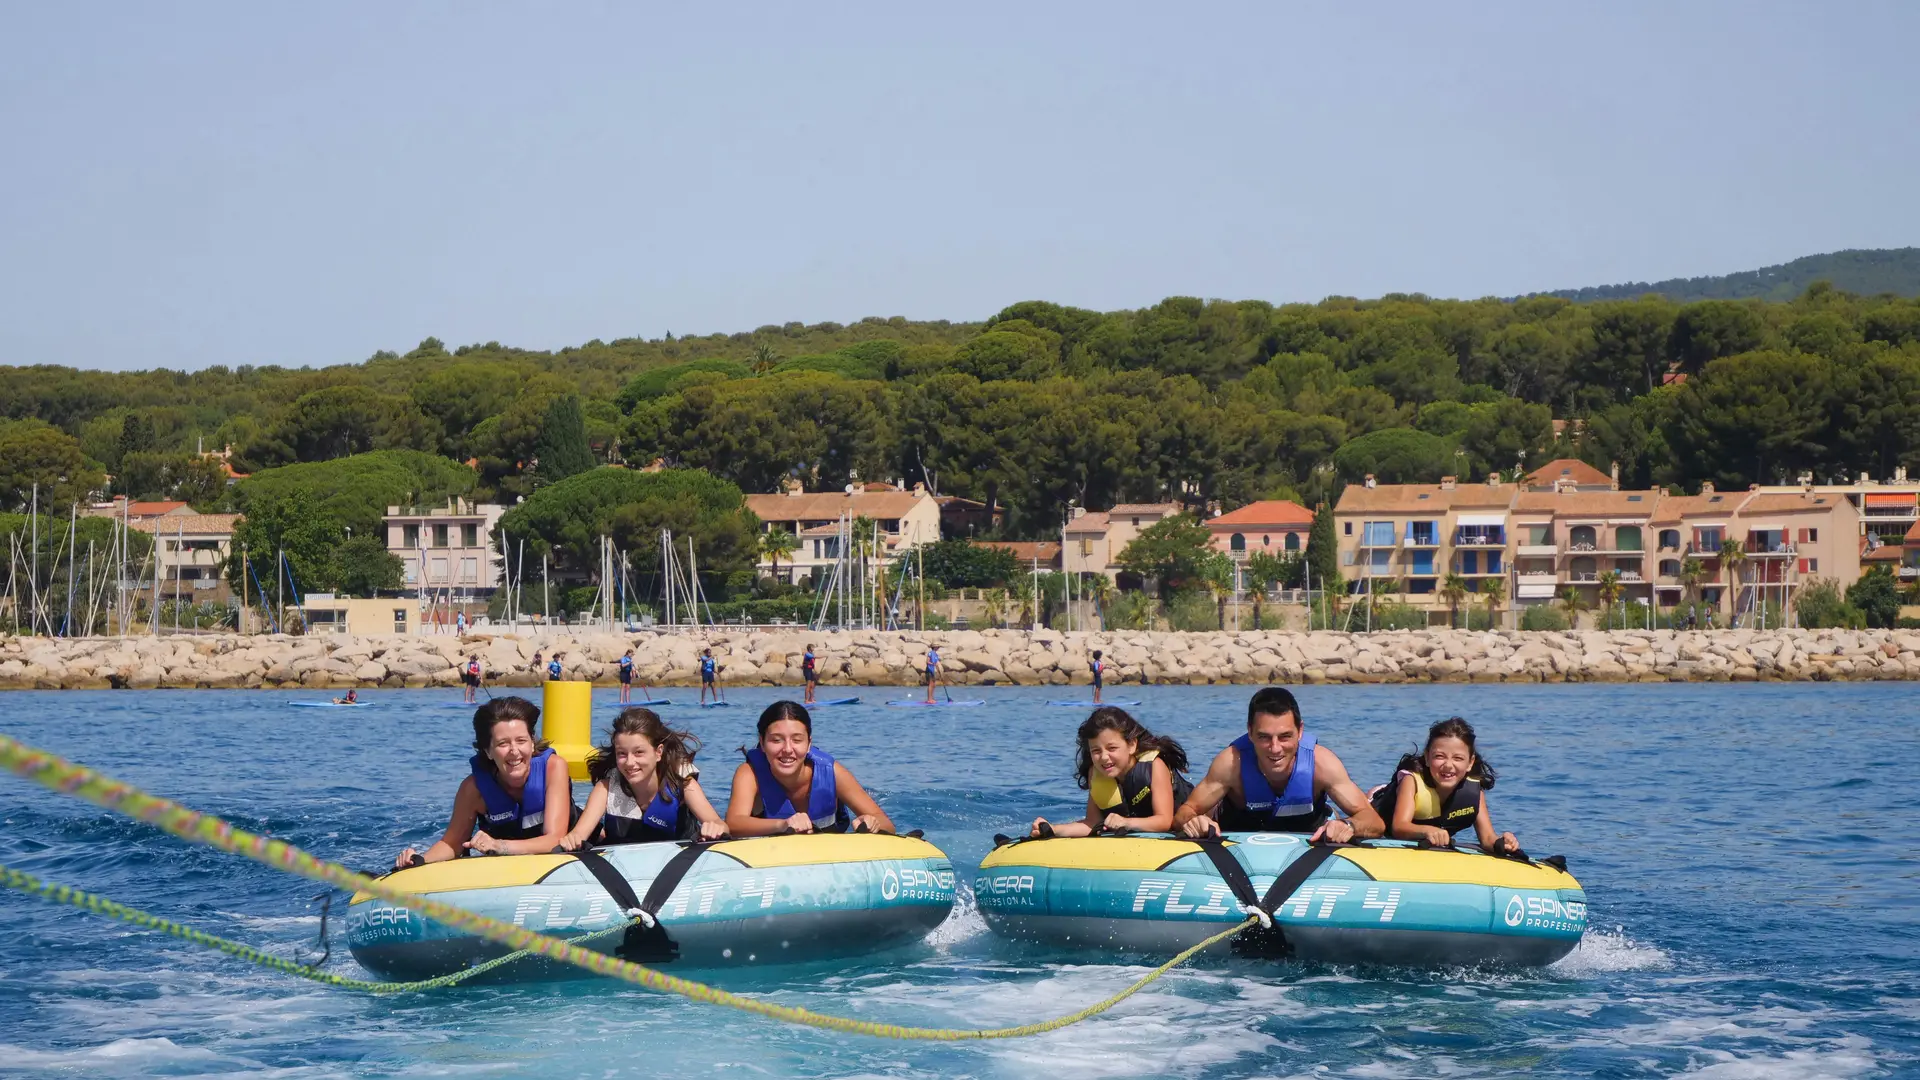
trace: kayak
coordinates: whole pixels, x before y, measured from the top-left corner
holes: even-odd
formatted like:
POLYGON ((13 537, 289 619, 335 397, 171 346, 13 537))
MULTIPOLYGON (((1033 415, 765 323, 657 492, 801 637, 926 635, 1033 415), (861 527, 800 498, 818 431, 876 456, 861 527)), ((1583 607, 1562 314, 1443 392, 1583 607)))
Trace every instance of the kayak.
POLYGON ((893 707, 968 707, 985 705, 984 699, 965 699, 961 700, 928 702, 923 700, 890 700, 884 704, 893 707))
POLYGON ((1160 834, 1010 841, 983 859, 973 890, 988 928, 1005 936, 1077 949, 1170 953, 1189 947, 1245 919, 1247 902, 1268 910, 1279 933, 1247 932, 1231 940, 1235 953, 1317 962, 1431 966, 1498 964, 1541 967, 1562 958, 1579 943, 1587 924, 1586 894, 1561 861, 1487 855, 1477 849, 1420 848, 1410 842, 1381 840, 1342 845, 1314 845, 1296 834, 1234 833, 1208 843, 1160 834), (1267 895, 1278 879, 1284 896, 1267 895))
MULTIPOLYGON (((772 836, 698 844, 671 842, 624 845, 581 852, 462 858, 396 870, 383 880, 402 889, 533 930, 568 939, 617 926, 623 908, 647 907, 661 930, 601 935, 583 944, 600 952, 623 953, 643 963, 684 967, 737 967, 862 955, 918 941, 948 917, 955 899, 955 875, 947 855, 923 839, 885 834, 837 833, 772 836)), ((503 946, 429 920, 409 909, 361 892, 348 905, 348 945, 358 963, 386 979, 413 980, 459 971, 509 951, 503 946)), ((523 959, 488 977, 515 981, 582 976, 580 968, 523 959)))
POLYGON ((320 708, 352 708, 365 707, 371 703, 365 702, 345 702, 291 701, 285 703, 291 707, 320 708))

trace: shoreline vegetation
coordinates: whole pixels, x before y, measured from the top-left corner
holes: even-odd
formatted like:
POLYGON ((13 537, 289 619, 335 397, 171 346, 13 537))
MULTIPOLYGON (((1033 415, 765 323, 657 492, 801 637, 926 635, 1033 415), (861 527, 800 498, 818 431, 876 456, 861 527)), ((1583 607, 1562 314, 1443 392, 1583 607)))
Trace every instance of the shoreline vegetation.
POLYGON ((1091 651, 1103 649, 1109 687, 1145 683, 1160 685, 1472 682, 1622 682, 1920 680, 1920 631, 1800 629, 1691 631, 1643 630, 1543 632, 1430 629, 1371 633, 1250 631, 1213 633, 1009 631, 782 631, 474 634, 465 637, 204 635, 66 638, 0 637, 0 689, 312 688, 458 688, 460 662, 477 654, 490 687, 536 687, 545 679, 532 665, 533 653, 562 654, 566 678, 616 686, 617 660, 628 647, 635 650, 635 681, 656 687, 697 685, 701 649, 713 648, 724 686, 801 686, 801 654, 810 643, 820 658, 821 684, 829 686, 917 686, 927 645, 939 647, 948 683, 955 687, 1086 685, 1091 651))

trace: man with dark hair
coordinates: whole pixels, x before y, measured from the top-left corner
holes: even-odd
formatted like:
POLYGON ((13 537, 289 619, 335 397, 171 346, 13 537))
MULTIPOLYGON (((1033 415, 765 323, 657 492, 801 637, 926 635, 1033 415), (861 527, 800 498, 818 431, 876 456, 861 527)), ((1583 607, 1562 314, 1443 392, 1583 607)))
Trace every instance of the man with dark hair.
POLYGON ((1307 833, 1336 842, 1384 836, 1384 825, 1337 755, 1305 731, 1299 704, 1285 688, 1269 687, 1258 691, 1249 702, 1247 732, 1215 757, 1207 773, 1175 813, 1172 829, 1196 837, 1215 835, 1223 831, 1307 833), (1338 806, 1348 818, 1329 820, 1329 801, 1338 806))

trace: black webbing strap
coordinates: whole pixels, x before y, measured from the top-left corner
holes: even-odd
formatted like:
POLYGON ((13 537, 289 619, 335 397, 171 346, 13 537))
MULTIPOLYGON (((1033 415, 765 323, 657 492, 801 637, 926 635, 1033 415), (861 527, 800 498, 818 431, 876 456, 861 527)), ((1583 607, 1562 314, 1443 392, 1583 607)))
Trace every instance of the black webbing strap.
POLYGON ((614 955, 640 963, 661 963, 678 959, 679 948, 657 919, 657 915, 708 845, 696 842, 684 845, 656 875, 644 900, 638 896, 630 883, 602 855, 591 851, 579 853, 576 858, 616 903, 623 917, 635 920, 623 937, 621 945, 614 950, 614 955))
POLYGON ((1236 954, 1282 959, 1292 955, 1293 949, 1275 915, 1300 887, 1340 846, 1333 844, 1313 844, 1284 868, 1262 897, 1255 898, 1250 878, 1244 866, 1218 838, 1204 838, 1196 841, 1234 895, 1243 906, 1255 907, 1274 920, 1271 925, 1251 927, 1231 940, 1236 954))
POLYGON ((709 845, 693 841, 685 845, 667 863, 655 877, 645 898, 636 905, 651 917, 656 916, 709 845))
POLYGON ((640 907, 641 903, 631 884, 603 857, 595 851, 583 851, 576 854, 576 859, 593 877, 614 902, 624 917, 632 917, 628 913, 640 907))

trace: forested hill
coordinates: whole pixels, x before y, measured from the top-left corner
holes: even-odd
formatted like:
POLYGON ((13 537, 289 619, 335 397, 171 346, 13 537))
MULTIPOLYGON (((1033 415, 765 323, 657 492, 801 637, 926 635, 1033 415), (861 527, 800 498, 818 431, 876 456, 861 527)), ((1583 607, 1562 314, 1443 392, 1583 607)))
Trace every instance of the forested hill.
POLYGON ((1814 281, 1826 281, 1838 289, 1865 296, 1892 294, 1904 297, 1920 296, 1920 247, 1891 249, 1849 250, 1800 258, 1787 263, 1728 275, 1670 279, 1652 283, 1638 282, 1540 293, 1580 302, 1632 299, 1652 293, 1682 303, 1715 299, 1789 301, 1803 294, 1814 281))

